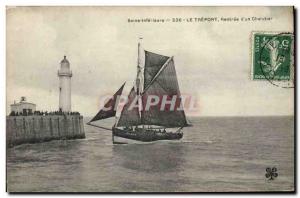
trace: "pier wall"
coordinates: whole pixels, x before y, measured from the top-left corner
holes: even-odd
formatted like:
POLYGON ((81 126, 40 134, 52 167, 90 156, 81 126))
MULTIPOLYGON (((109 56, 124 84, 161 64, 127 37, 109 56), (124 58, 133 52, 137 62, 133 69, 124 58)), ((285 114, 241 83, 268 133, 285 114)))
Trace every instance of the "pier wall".
POLYGON ((6 121, 6 136, 7 146, 10 147, 24 143, 34 143, 62 139, 74 139, 85 138, 85 134, 83 124, 83 117, 79 115, 33 115, 31 116, 7 116, 6 121))

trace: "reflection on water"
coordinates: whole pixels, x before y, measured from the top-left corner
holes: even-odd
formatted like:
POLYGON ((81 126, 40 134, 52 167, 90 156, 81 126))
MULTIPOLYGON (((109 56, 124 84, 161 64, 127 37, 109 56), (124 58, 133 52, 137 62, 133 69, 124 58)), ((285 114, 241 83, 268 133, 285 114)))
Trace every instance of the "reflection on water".
POLYGON ((249 191, 292 190, 294 177, 293 168, 294 163, 293 146, 294 142, 293 129, 293 117, 256 117, 247 118, 194 118, 193 123, 194 127, 184 129, 184 137, 182 142, 161 142, 138 145, 112 145, 111 140, 111 133, 89 126, 85 126, 86 139, 66 141, 53 141, 44 143, 20 145, 13 148, 7 149, 7 186, 9 191, 75 192, 73 191, 112 192, 137 191, 142 192, 207 191, 249 191), (265 170, 266 166, 277 166, 279 176, 271 182, 265 179, 265 170))
POLYGON ((113 161, 115 162, 113 172, 113 178, 116 182, 117 189, 127 189, 133 191, 165 191, 167 185, 168 191, 183 191, 180 184, 180 174, 183 170, 185 161, 184 156, 183 146, 179 144, 145 144, 143 145, 118 145, 113 147, 113 161))
POLYGON ((144 145, 121 145, 113 147, 113 155, 116 160, 117 158, 119 162, 118 164, 127 169, 151 173, 155 172, 157 173, 161 172, 165 172, 180 171, 184 162, 183 156, 182 145, 178 144, 146 144, 144 145))

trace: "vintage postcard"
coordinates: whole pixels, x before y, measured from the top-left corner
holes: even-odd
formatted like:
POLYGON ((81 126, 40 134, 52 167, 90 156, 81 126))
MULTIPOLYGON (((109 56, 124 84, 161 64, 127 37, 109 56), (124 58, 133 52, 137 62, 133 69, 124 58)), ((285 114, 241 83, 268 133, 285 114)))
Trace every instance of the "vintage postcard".
POLYGON ((107 192, 114 193, 239 192, 295 192, 295 129, 294 125, 295 61, 294 8, 290 6, 276 7, 165 7, 152 6, 112 7, 91 6, 83 7, 61 6, 46 7, 7 6, 6 11, 6 144, 7 149, 6 174, 7 192, 107 192))

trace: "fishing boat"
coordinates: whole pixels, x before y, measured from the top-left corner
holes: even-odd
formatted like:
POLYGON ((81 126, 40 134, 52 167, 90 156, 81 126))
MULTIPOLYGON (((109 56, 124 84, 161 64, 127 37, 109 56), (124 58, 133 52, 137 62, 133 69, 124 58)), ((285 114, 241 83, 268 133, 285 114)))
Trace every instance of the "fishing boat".
POLYGON ((116 144, 119 143, 135 143, 150 142, 162 140, 180 140, 183 136, 182 128, 189 126, 185 114, 182 104, 182 100, 179 88, 174 61, 174 57, 171 57, 158 54, 142 49, 140 42, 138 44, 138 50, 137 73, 134 85, 132 87, 128 96, 127 101, 123 107, 118 118, 116 115, 118 109, 114 108, 120 101, 120 95, 122 94, 125 83, 121 86, 113 96, 104 106, 87 124, 112 131, 112 142, 116 144), (117 117, 112 128, 108 128, 96 125, 93 122, 104 119, 110 118, 111 117, 117 117))

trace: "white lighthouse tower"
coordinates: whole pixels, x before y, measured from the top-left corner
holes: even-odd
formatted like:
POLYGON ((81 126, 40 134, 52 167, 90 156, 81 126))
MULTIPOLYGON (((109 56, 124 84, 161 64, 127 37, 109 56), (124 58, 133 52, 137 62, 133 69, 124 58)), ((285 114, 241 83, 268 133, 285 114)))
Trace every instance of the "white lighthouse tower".
POLYGON ((65 58, 61 61, 60 65, 60 69, 58 70, 59 84, 59 110, 65 112, 70 112, 71 110, 71 82, 72 72, 70 69, 70 64, 68 60, 67 61, 66 56, 63 57, 65 58))

